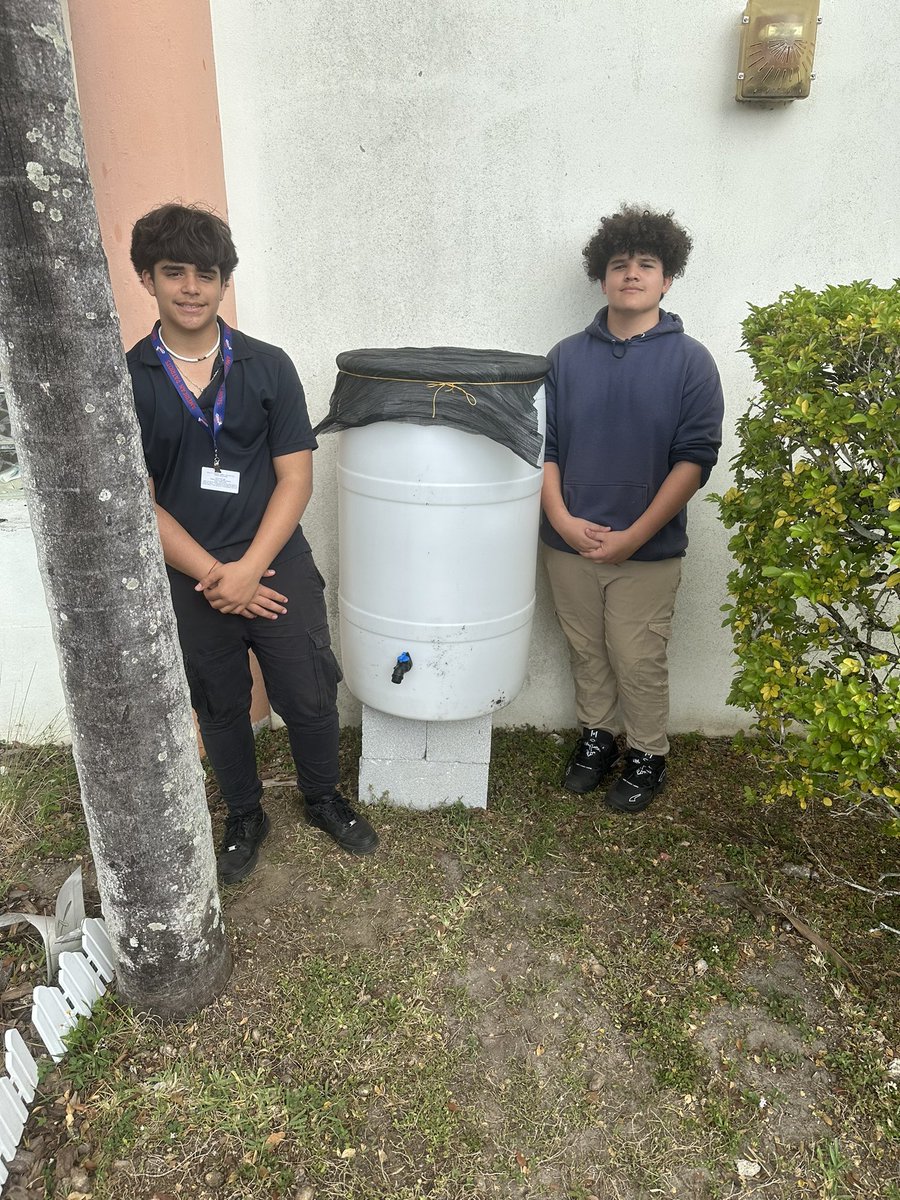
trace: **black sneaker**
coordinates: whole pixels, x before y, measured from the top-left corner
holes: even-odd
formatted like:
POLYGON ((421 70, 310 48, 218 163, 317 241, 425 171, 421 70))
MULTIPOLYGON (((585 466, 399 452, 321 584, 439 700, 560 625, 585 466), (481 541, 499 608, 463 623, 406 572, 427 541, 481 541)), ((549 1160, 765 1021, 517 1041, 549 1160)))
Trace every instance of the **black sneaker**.
POLYGON ((373 852, 380 843, 377 834, 366 818, 356 813, 339 792, 335 792, 328 797, 303 798, 306 822, 327 833, 342 848, 352 854, 361 855, 373 852))
POLYGON ((618 745, 613 735, 602 729, 584 728, 581 738, 569 758, 562 782, 563 787, 574 793, 583 794, 596 789, 619 759, 618 745))
POLYGON ((651 754, 628 748, 625 755, 625 762, 621 776, 607 791, 604 802, 607 806, 619 812, 636 813, 645 809, 665 786, 666 778, 666 756, 651 754))
POLYGON ((257 862, 260 847, 270 831, 270 821, 263 809, 259 808, 254 812, 229 816, 217 861, 218 871, 224 884, 236 883, 251 873, 257 862))

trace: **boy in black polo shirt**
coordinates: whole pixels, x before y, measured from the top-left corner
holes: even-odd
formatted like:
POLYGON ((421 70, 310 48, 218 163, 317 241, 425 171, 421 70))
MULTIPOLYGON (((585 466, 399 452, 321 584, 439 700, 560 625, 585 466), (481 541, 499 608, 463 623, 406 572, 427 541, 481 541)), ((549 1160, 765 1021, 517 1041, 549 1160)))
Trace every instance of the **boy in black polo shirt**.
POLYGON ((224 883, 237 882, 253 869, 270 822, 263 809, 250 716, 251 679, 248 648, 258 657, 270 702, 286 723, 307 821, 328 833, 342 848, 357 855, 372 852, 379 841, 369 822, 350 807, 338 791, 337 664, 331 649, 321 580, 299 522, 311 494, 313 438, 300 381, 285 351, 229 329, 217 314, 237 259, 229 228, 219 217, 201 209, 168 203, 135 222, 130 256, 142 283, 158 303, 159 321, 127 356, 188 682, 206 750, 229 814, 217 865, 224 883))

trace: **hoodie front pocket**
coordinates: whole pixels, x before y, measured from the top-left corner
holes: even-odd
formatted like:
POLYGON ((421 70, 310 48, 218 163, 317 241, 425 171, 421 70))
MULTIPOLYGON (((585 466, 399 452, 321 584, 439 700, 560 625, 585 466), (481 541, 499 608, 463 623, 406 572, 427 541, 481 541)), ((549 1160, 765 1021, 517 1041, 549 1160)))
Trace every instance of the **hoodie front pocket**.
POLYGON ((649 502, 647 485, 634 483, 582 483, 566 480, 563 486, 563 498, 570 515, 596 524, 605 525, 615 530, 627 528, 645 512, 649 502))

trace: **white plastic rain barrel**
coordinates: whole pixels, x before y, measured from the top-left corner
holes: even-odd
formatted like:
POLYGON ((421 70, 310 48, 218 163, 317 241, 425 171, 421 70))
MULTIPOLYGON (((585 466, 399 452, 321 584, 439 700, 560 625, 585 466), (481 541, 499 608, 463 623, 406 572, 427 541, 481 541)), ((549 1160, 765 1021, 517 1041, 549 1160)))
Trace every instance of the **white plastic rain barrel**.
MULTIPOLYGON (((342 664, 347 685, 362 702, 389 714, 423 721, 460 720, 488 714, 513 700, 524 684, 534 606, 541 471, 490 437, 440 425, 381 420, 341 431, 338 457, 340 568, 339 607, 342 664), (396 673, 397 660, 408 654, 412 667, 396 673)), ((532 390, 542 454, 544 426, 544 392, 539 380, 532 390)), ((446 395, 445 401, 461 402, 459 396, 446 395)))

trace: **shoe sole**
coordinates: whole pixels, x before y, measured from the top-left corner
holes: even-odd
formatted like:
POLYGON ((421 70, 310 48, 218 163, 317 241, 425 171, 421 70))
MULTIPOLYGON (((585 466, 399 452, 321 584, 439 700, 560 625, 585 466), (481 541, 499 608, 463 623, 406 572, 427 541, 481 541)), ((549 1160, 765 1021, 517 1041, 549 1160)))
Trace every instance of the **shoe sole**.
POLYGON ((241 881, 253 872, 258 862, 260 847, 269 835, 271 824, 267 816, 263 834, 253 855, 244 866, 237 871, 226 874, 219 872, 220 881, 225 885, 231 885, 241 881))
POLYGON ((646 810, 656 797, 665 790, 665 782, 654 788, 650 796, 638 806, 623 804, 619 804, 610 800, 608 795, 604 797, 604 805, 611 810, 620 813, 627 814, 635 814, 646 810))
POLYGON ((356 856, 363 856, 373 853, 379 845, 379 839, 377 834, 373 834, 374 840, 370 842, 351 846, 335 837, 329 830, 320 825, 307 813, 305 817, 306 824, 329 836, 335 844, 349 854, 356 856))

